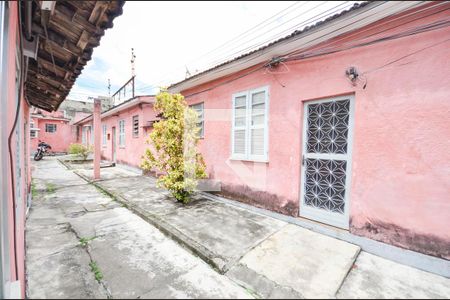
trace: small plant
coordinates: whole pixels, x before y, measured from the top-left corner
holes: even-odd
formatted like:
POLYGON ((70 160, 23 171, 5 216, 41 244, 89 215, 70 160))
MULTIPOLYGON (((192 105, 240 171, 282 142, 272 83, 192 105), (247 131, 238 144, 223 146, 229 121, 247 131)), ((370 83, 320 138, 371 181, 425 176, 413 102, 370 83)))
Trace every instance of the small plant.
POLYGON ((36 198, 37 196, 37 192, 38 194, 36 187, 36 185, 33 179, 31 183, 31 188, 32 198, 36 198))
POLYGON ((98 266, 96 262, 94 261, 93 261, 88 265, 91 267, 91 271, 94 273, 95 279, 99 282, 103 279, 103 275, 98 266))
POLYGON ((56 186, 52 183, 48 182, 50 183, 46 183, 46 191, 49 193, 54 193, 56 189, 56 186))
POLYGON ((85 161, 86 161, 89 154, 93 152, 93 149, 91 145, 89 146, 84 145, 75 143, 70 145, 68 151, 71 155, 72 154, 76 155, 80 157, 85 161))
POLYGON ((147 171, 151 171, 156 170, 162 173, 157 182, 159 186, 167 188, 178 201, 185 203, 189 203, 189 197, 197 186, 198 179, 202 178, 206 178, 205 164, 201 155, 197 150, 200 129, 197 127, 198 115, 194 110, 188 107, 184 98, 181 94, 173 94, 166 92, 161 92, 156 97, 155 109, 161 112, 162 119, 153 125, 153 129, 147 142, 153 146, 154 150, 147 149, 143 156, 142 168, 147 171))
POLYGON ((82 247, 86 247, 90 241, 94 240, 97 237, 91 237, 89 238, 80 238, 80 240, 79 240, 82 247))

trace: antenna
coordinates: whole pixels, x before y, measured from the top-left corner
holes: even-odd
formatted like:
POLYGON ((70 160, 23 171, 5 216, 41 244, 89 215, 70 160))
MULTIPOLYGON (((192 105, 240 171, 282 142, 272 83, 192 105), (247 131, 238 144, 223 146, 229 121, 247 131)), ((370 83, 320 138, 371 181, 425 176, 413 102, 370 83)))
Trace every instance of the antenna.
POLYGON ((111 96, 111 87, 110 80, 108 77, 108 95, 111 96))
POLYGON ((185 64, 186 71, 185 75, 185 79, 186 79, 191 76, 191 74, 186 65, 185 64))
POLYGON ((135 59, 136 57, 134 53, 134 48, 131 48, 131 65, 132 77, 136 76, 135 75, 135 59))

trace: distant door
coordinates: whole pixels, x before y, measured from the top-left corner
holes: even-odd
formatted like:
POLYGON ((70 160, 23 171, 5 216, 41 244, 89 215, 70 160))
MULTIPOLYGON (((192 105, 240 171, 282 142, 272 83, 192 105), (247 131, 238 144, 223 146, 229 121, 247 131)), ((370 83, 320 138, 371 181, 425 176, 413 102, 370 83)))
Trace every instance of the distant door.
POLYGON ((300 216, 345 229, 349 229, 349 193, 351 174, 351 148, 352 144, 354 100, 352 96, 347 96, 308 102, 304 104, 303 148, 302 169, 302 185, 300 211, 300 216))
POLYGON ((116 162, 116 128, 114 127, 112 127, 112 140, 111 138, 112 146, 112 161, 115 162, 116 162))

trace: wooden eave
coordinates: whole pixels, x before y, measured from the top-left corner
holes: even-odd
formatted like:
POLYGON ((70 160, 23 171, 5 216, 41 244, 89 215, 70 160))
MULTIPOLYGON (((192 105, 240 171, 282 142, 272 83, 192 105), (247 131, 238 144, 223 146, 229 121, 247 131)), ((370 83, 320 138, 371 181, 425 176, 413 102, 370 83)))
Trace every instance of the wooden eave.
POLYGON ((112 27, 114 18, 122 14, 123 0, 117 1, 56 1, 53 12, 44 12, 37 8, 33 14, 32 27, 32 34, 40 40, 36 60, 30 58, 25 83, 25 95, 30 104, 48 111, 55 111, 68 95, 76 79, 92 56, 93 49, 99 45, 105 30, 112 27))

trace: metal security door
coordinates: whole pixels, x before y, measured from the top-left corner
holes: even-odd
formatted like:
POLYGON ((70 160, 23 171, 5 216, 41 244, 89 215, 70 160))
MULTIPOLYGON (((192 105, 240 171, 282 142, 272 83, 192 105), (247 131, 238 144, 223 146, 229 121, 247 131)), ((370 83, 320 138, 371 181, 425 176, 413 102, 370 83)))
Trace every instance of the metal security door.
POLYGON ((328 99, 308 102, 304 104, 303 148, 302 169, 302 181, 300 216, 345 229, 349 229, 349 202, 351 171, 351 153, 353 132, 354 96, 344 96, 328 99))

